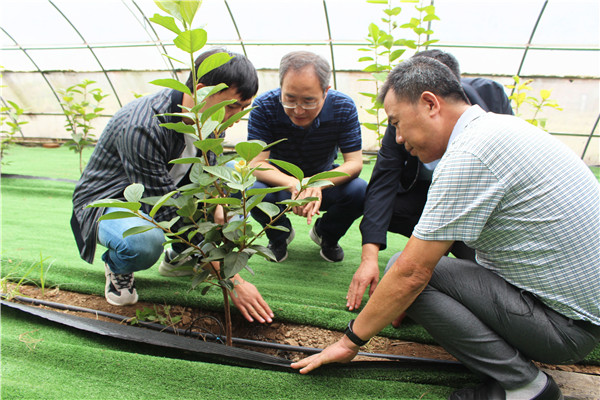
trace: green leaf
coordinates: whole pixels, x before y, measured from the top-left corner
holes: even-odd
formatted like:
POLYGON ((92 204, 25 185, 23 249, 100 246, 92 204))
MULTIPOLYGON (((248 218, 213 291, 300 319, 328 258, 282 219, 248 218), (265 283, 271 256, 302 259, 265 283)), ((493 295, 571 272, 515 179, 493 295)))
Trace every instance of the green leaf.
POLYGON ((175 131, 180 133, 195 134, 196 132, 194 125, 188 125, 183 122, 178 122, 176 123, 167 123, 159 124, 159 126, 175 131))
POLYGON ((295 199, 297 200, 291 199, 283 200, 279 202, 277 202, 277 204, 281 204, 287 206, 294 207, 299 206, 303 206, 313 201, 316 201, 320 199, 316 197, 306 197, 308 198, 299 199, 295 199))
MULTIPOLYGON (((207 108, 203 111, 200 119, 201 123, 203 123, 216 113, 216 112, 221 110, 228 105, 236 103, 237 100, 233 99, 229 100, 226 100, 218 103, 208 108, 207 108)), ((220 122, 222 121, 221 120, 217 118, 220 122)))
POLYGON ((177 25, 174 18, 172 17, 163 16, 158 14, 154 14, 154 16, 148 19, 151 21, 175 33, 180 35, 181 31, 177 25))
POLYGON ((223 131, 231 126, 235 123, 242 119, 243 116, 247 114, 255 108, 251 107, 241 111, 237 113, 232 116, 219 127, 219 131, 223 131))
POLYGON ((222 137, 217 139, 213 138, 208 138, 201 141, 197 141, 193 144, 204 153, 207 153, 208 151, 212 151, 218 154, 222 154, 222 144, 224 140, 222 137))
POLYGON ((232 169, 228 167, 224 166, 203 166, 204 170, 208 173, 218 177, 226 181, 231 181, 233 180, 232 173, 232 169))
POLYGON ((389 57, 390 61, 394 61, 400 57, 406 50, 407 49, 397 49, 391 53, 389 57))
POLYGON ((334 185, 331 181, 327 180, 321 180, 313 182, 312 182, 304 186, 309 187, 319 187, 332 186, 334 185))
POLYGON ((551 95, 552 90, 545 89, 541 89, 540 92, 540 96, 542 100, 544 100, 548 99, 551 95))
POLYGON ((379 125, 374 123, 362 123, 362 125, 366 127, 368 129, 374 131, 378 131, 379 127, 379 125))
POLYGON ((241 142, 235 145, 235 150, 245 161, 249 162, 262 152, 264 151, 265 147, 264 142, 258 141, 249 141, 245 142, 241 142))
POLYGON ((200 200, 201 202, 209 204, 223 204, 227 205, 240 206, 241 204, 241 200, 237 198, 227 197, 225 198, 209 198, 200 200))
POLYGON ((256 207, 272 218, 280 214, 281 212, 280 208, 274 204, 272 203, 266 202, 262 202, 258 204, 257 203, 256 207))
POLYGON ((101 216, 98 220, 99 221, 105 220, 122 219, 126 218, 137 217, 137 214, 134 213, 129 211, 116 211, 108 213, 107 213, 101 216))
POLYGON ((177 193, 176 191, 172 191, 168 193, 167 193, 160 198, 151 210, 149 214, 149 215, 152 219, 158 211, 171 197, 177 193))
POLYGON ((434 40, 430 40, 426 41, 421 44, 422 47, 426 47, 432 44, 439 42, 440 41, 436 39, 434 40))
POLYGON ((254 195, 252 196, 246 201, 245 206, 245 211, 248 212, 255 207, 261 202, 263 201, 266 194, 257 194, 259 195, 254 195))
POLYGON ((372 23, 371 23, 368 28, 370 37, 374 39, 376 39, 379 35, 380 30, 378 26, 376 24, 372 23))
POLYGON ((179 2, 179 8, 182 18, 186 22, 188 26, 192 25, 193 20, 196 13, 202 1, 184 0, 179 2))
POLYGON ((201 29, 194 29, 192 30, 184 31, 176 37, 173 41, 176 46, 187 53, 192 54, 196 52, 201 49, 206 44, 207 38, 207 34, 205 30, 201 29))
MULTIPOLYGON (((201 88, 197 91, 198 103, 201 103, 208 97, 209 97, 229 87, 226 84, 222 83, 219 84, 214 86, 206 86, 201 88)), ((202 106, 199 104, 195 107, 197 107, 201 108, 202 106)))
POLYGON ((201 163, 205 161, 202 158, 198 157, 189 157, 185 158, 180 158, 169 161, 169 163, 174 164, 188 164, 201 163))
POLYGON ((91 203, 85 208, 100 207, 105 207, 107 208, 111 207, 128 209, 132 211, 137 211, 141 208, 141 204, 136 202, 124 202, 120 200, 107 199, 103 199, 91 203))
POLYGON ((174 79, 157 79, 150 82, 152 84, 172 89, 191 95, 190 89, 184 84, 174 79))
POLYGON ((332 178, 339 177, 349 176, 349 174, 343 172, 337 171, 326 171, 316 174, 309 179, 308 183, 310 183, 314 182, 318 180, 328 179, 332 178))
POLYGON ((178 210, 177 209, 177 214, 181 216, 186 217, 191 219, 194 215, 197 210, 198 206, 198 203, 197 203, 190 198, 190 201, 189 201, 185 204, 178 210))
POLYGON ((155 228, 154 226, 143 225, 145 226, 139 226, 133 227, 127 230, 123 233, 123 238, 125 238, 132 235, 143 233, 152 229, 156 229, 155 228))
POLYGON ((262 245, 252 245, 248 248, 254 251, 258 254, 263 256, 264 258, 266 255, 266 258, 272 258, 272 252, 266 247, 262 245))
POLYGON ((143 185, 138 183, 134 183, 126 187, 124 191, 124 196, 128 202, 139 202, 141 199, 144 191, 144 187, 143 185))
POLYGON ((302 170, 298 167, 291 163, 285 161, 272 159, 267 160, 273 164, 283 169, 300 181, 304 178, 304 174, 302 170))
POLYGON ((180 12, 179 5, 179 0, 155 0, 155 4, 162 10, 168 14, 171 15, 181 21, 183 21, 183 18, 180 12))
POLYGON ((440 20, 440 18, 433 14, 429 14, 431 15, 426 15, 423 19, 424 22, 432 21, 436 20, 440 20))
POLYGON ((288 186, 279 186, 275 187, 259 188, 254 188, 249 190, 245 193, 249 196, 261 194, 266 194, 278 192, 284 190, 288 190, 288 186))
POLYGON ((178 217, 180 216, 177 216, 168 221, 162 221, 158 222, 158 225, 167 230, 170 230, 173 225, 182 218, 178 217))
POLYGON ((206 140, 210 134, 212 134, 219 125, 221 121, 216 121, 212 119, 210 119, 204 123, 201 128, 201 136, 203 140, 206 140))
POLYGON ((247 252, 233 252, 225 255, 224 262, 223 271, 226 278, 230 278, 238 273, 246 266, 250 256, 247 252))
POLYGON ((198 80, 203 76, 209 72, 225 64, 230 61, 233 57, 228 54, 229 53, 224 52, 220 52, 211 55, 202 62, 198 68, 197 75, 198 80))

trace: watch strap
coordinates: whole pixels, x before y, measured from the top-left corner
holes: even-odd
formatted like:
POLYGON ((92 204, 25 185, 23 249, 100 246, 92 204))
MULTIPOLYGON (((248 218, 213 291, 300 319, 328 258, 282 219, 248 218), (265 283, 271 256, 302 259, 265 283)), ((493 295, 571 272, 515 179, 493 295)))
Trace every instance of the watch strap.
POLYGON ((352 330, 353 326, 355 320, 354 319, 349 322, 347 327, 345 331, 345 335, 355 344, 360 347, 363 346, 369 342, 369 340, 363 340, 356 335, 352 330))

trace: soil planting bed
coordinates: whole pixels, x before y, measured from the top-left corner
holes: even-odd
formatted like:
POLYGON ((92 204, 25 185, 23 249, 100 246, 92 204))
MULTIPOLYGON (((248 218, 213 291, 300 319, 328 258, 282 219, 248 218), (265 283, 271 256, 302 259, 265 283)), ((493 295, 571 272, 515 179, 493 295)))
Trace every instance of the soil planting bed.
MULTIPOLYGON (((249 323, 239 316, 233 314, 233 337, 298 346, 318 348, 323 348, 339 339, 343 333, 315 327, 281 322, 275 322, 268 324, 249 323)), ((20 296, 98 310, 130 317, 136 317, 136 310, 142 310, 146 307, 152 309, 157 308, 161 315, 164 305, 141 302, 131 306, 119 307, 113 306, 107 303, 104 297, 83 294, 56 289, 46 289, 43 295, 40 289, 34 286, 23 286, 19 288, 20 296)), ((452 356, 439 346, 390 339, 377 336, 370 341, 368 345, 360 350, 366 352, 432 359, 455 360, 452 356)), ((189 307, 171 306, 169 312, 170 317, 181 316, 181 321, 175 327, 187 330, 193 324, 192 330, 196 332, 208 331, 215 334, 221 334, 219 324, 214 319, 225 321, 219 313, 205 311, 189 307)), ((537 364, 546 369, 600 375, 600 367, 596 366, 574 365, 557 365, 537 364)), ((291 352, 273 349, 259 348, 251 349, 295 361, 305 357, 304 353, 291 352)), ((61 311, 89 318, 97 318, 93 314, 81 312, 61 311)), ((357 357, 356 360, 376 360, 372 357, 357 357)), ((103 320, 119 323, 112 319, 98 317, 103 320)), ((8 285, 8 290, 14 290, 15 286, 8 285)))

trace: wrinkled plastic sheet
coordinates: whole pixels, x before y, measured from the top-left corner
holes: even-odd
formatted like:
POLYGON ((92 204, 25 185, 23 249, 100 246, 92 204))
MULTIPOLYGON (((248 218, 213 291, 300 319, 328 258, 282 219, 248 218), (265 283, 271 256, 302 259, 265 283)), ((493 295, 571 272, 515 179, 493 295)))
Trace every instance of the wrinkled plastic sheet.
POLYGON ((292 370, 289 366, 292 362, 287 359, 249 350, 201 340, 153 330, 122 324, 77 316, 51 310, 10 302, 2 300, 1 303, 2 307, 7 307, 63 325, 83 331, 121 340, 149 345, 173 350, 175 357, 183 352, 187 354, 186 359, 191 354, 204 361, 240 365, 252 367, 272 367, 292 370))

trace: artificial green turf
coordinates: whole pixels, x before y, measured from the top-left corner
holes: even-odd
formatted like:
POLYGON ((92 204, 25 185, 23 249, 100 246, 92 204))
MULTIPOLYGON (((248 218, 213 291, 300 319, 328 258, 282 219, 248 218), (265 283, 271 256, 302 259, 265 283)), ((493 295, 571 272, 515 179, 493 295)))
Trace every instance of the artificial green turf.
MULTIPOLYGON (((442 371, 423 372, 400 369, 393 372, 376 372, 323 370, 309 377, 275 371, 257 370, 167 358, 153 354, 135 354, 139 349, 77 333, 34 320, 28 320, 2 312, 2 398, 145 398, 170 397, 191 398, 415 398, 445 398, 453 386, 460 386, 473 379, 470 374, 455 375, 442 371), (45 339, 31 352, 17 336, 30 331, 36 337, 45 339), (435 386, 419 386, 425 382, 435 386)), ((66 290, 102 295, 104 288, 103 266, 98 253, 94 265, 89 265, 80 259, 69 225, 73 183, 60 181, 17 179, 1 179, 2 215, 2 276, 17 280, 24 276, 39 285, 59 287, 66 290)), ((290 247, 288 261, 279 264, 268 262, 259 257, 252 257, 250 264, 256 275, 243 272, 244 277, 254 283, 275 312, 275 320, 307 324, 341 331, 355 314, 345 309, 345 295, 353 274, 360 262, 361 242, 357 221, 341 241, 347 257, 340 263, 327 263, 318 255, 318 247, 308 239, 309 227, 303 219, 292 216, 297 235, 290 247)), ((203 297, 198 290, 191 291, 189 278, 163 278, 155 267, 135 274, 141 301, 199 307, 218 311, 222 306, 222 297, 216 290, 203 297)), ((9 162, 2 166, 2 173, 76 179, 79 175, 76 155, 64 148, 52 149, 13 147, 3 161, 9 162)), ((419 325, 406 323, 398 330, 387 327, 381 335, 431 343, 431 338, 419 325)), ((394 252, 402 249, 407 239, 390 233, 388 247, 380 256, 380 269, 394 252)), ((600 349, 597 348, 584 362, 600 365, 600 349)), ((361 176, 368 180, 373 164, 366 164, 361 176)))

